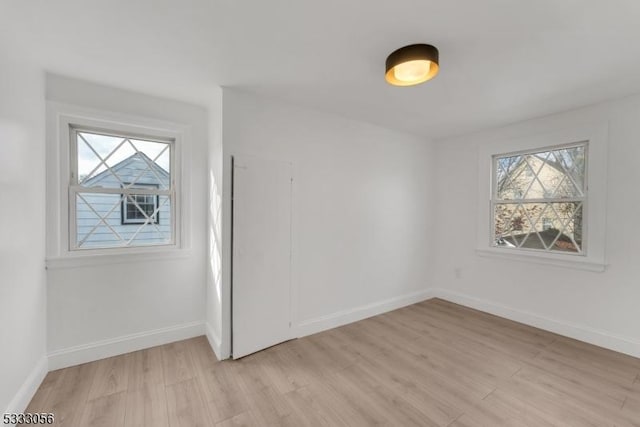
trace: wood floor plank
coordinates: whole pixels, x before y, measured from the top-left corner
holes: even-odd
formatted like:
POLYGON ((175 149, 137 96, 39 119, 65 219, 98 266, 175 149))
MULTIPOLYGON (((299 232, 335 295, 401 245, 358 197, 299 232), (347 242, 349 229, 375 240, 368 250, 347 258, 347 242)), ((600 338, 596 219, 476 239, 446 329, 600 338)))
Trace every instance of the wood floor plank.
POLYGON ((217 358, 205 336, 202 336, 191 339, 188 348, 196 368, 202 371, 215 366, 218 362, 217 358))
POLYGON ((616 398, 608 395, 600 389, 591 389, 575 381, 549 372, 534 366, 528 365, 513 376, 516 378, 520 378, 545 387, 549 390, 566 397, 585 403, 592 407, 600 408, 604 411, 617 409, 621 407, 624 399, 616 398))
POLYGON ((453 313, 460 313, 466 322, 471 322, 491 329, 511 338, 523 341, 535 345, 544 346, 552 342, 558 338, 556 334, 519 323, 511 321, 470 308, 462 306, 440 299, 435 299, 423 304, 430 310, 435 310, 450 315, 453 313))
POLYGON ((352 365, 358 361, 359 357, 352 354, 339 351, 340 345, 336 346, 332 337, 321 333, 310 336, 298 341, 305 346, 303 356, 315 358, 320 366, 324 367, 323 372, 332 372, 341 370, 346 367, 352 365))
POLYGON ((640 426, 640 399, 632 398, 627 398, 623 403, 622 408, 622 412, 624 417, 629 420, 633 420, 632 423, 635 426, 640 426))
POLYGON ((554 346, 557 347, 561 344, 566 349, 571 348, 575 352, 596 362, 616 364, 614 366, 618 368, 623 369, 625 373, 629 371, 637 373, 640 371, 640 359, 622 353, 616 352, 584 342, 570 338, 559 336, 554 346))
POLYGON ((341 372, 330 374, 327 378, 327 382, 333 392, 342 399, 349 402, 349 404, 368 425, 389 425, 391 420, 389 418, 390 414, 385 411, 385 409, 376 404, 377 400, 372 394, 366 394, 362 393, 362 389, 341 372))
POLYGON ((389 424, 396 424, 404 426, 437 426, 437 423, 430 423, 418 409, 410 402, 395 393, 392 388, 379 381, 357 365, 352 365, 338 372, 334 375, 342 378, 351 388, 354 394, 359 395, 367 396, 370 404, 379 409, 384 413, 386 419, 389 424))
POLYGON ((384 419, 382 414, 376 410, 371 411, 365 401, 355 396, 349 396, 347 387, 337 377, 330 377, 325 381, 319 382, 312 384, 305 389, 307 401, 315 403, 316 407, 321 413, 330 414, 331 418, 337 419, 336 425, 356 426, 377 425, 381 425, 384 419))
POLYGON ((55 426, 76 426, 80 425, 81 418, 87 401, 87 396, 91 388, 98 366, 97 362, 93 362, 63 369, 62 369, 54 390, 50 392, 42 411, 55 414, 55 426))
POLYGON ((259 425, 257 421, 253 417, 251 413, 247 411, 230 418, 224 420, 216 424, 216 427, 254 427, 259 425))
POLYGON ((285 399, 294 412, 301 426, 344 426, 339 417, 335 416, 332 412, 323 407, 319 409, 317 402, 314 402, 313 398, 309 396, 309 392, 304 388, 299 388, 284 394, 285 399))
MULTIPOLYGON (((481 410, 469 411, 469 415, 475 417, 479 417, 481 413, 490 413, 500 418, 504 424, 508 424, 512 420, 517 420, 527 426, 544 427, 552 427, 557 425, 556 420, 546 412, 532 405, 525 399, 519 399, 515 396, 509 393, 505 393, 500 388, 496 390, 486 397, 485 397, 480 405, 481 410)), ((485 422, 492 422, 484 417, 485 422)))
POLYGON ((499 331, 481 324, 472 320, 467 320, 458 315, 447 315, 432 309, 423 305, 410 306, 411 314, 434 327, 440 328, 451 333, 457 333, 472 341, 479 341, 499 351, 511 354, 522 360, 528 360, 536 356, 545 346, 540 343, 533 344, 526 341, 514 339, 505 335, 499 331))
POLYGON ((163 372, 165 384, 169 385, 195 378, 197 373, 189 348, 192 340, 176 342, 161 347, 162 351, 163 372))
POLYGON ((528 383, 514 378, 503 383, 498 390, 494 391, 493 394, 507 396, 512 399, 516 399, 523 401, 546 414, 553 420, 553 424, 564 426, 596 426, 600 425, 587 414, 581 411, 577 411, 573 408, 569 407, 559 400, 540 389, 528 383))
POLYGON ((64 370, 60 369, 48 373, 28 406, 25 412, 30 413, 36 413, 45 412, 47 401, 51 393, 57 389, 59 380, 64 370))
POLYGON ((126 408, 126 391, 120 391, 122 392, 112 393, 92 399, 86 403, 79 426, 88 427, 105 427, 122 426, 124 423, 126 408))
POLYGON ((332 369, 321 365, 317 358, 313 357, 313 353, 309 358, 309 353, 305 348, 304 342, 306 338, 290 342, 283 346, 276 346, 269 350, 273 359, 280 367, 281 373, 286 376, 286 381, 288 381, 293 388, 299 388, 314 382, 321 381, 323 374, 332 369))
POLYGON ((235 369, 232 361, 224 361, 217 364, 211 369, 207 370, 204 376, 199 377, 207 400, 212 418, 216 421, 221 421, 240 414, 249 410, 249 405, 242 389, 239 384, 235 369))
MULTIPOLYGON (((467 329, 462 325, 452 325, 445 321, 419 316, 409 311, 402 311, 395 317, 395 321, 408 328, 416 330, 422 334, 424 340, 433 341, 439 341, 448 346, 456 346, 463 351, 474 351, 489 354, 499 355, 504 360, 510 360, 511 368, 518 367, 522 361, 531 360, 534 356, 527 350, 523 352, 518 349, 502 345, 497 345, 493 342, 485 337, 467 329)), ((483 361, 483 356, 478 358, 483 361)))
POLYGON ((412 379, 424 385, 434 384, 438 384, 441 389, 449 392, 458 399, 469 401, 483 398, 495 389, 495 385, 478 379, 470 377, 440 359, 426 356, 418 356, 403 352, 386 352, 375 355, 371 358, 387 364, 403 365, 394 367, 396 374, 405 376, 408 379, 412 379))
POLYGON ((473 362, 471 365, 477 368, 480 363, 479 370, 490 372, 497 377, 500 378, 511 375, 519 369, 522 365, 522 360, 513 356, 508 352, 501 351, 497 349, 487 345, 483 342, 470 340, 458 333, 453 333, 450 331, 445 331, 435 327, 430 328, 420 321, 409 318, 404 318, 401 315, 393 317, 391 321, 395 323, 398 327, 420 331, 420 337, 417 344, 425 351, 441 351, 446 354, 455 353, 463 354, 472 358, 473 362))
MULTIPOLYGON (((193 340, 190 349, 197 372, 197 379, 201 387, 204 399, 207 403, 213 422, 221 422, 242 414, 248 411, 248 405, 237 380, 236 369, 233 362, 229 361, 219 362, 212 350, 205 337, 200 337, 193 340)), ((239 420, 245 419, 246 417, 240 417, 239 420)))
POLYGON ((108 395, 122 392, 127 390, 129 375, 131 371, 132 353, 123 355, 112 357, 95 362, 97 366, 95 376, 88 394, 87 399, 91 400, 107 396, 108 395))
POLYGON ((169 427, 167 403, 164 384, 153 384, 147 383, 142 386, 127 390, 126 396, 126 406, 124 424, 125 427, 169 427))
POLYGON ((528 427, 575 426, 640 427, 640 360, 441 300, 430 300, 314 335, 281 344, 236 361, 218 361, 205 337, 199 337, 49 373, 28 407, 30 411, 54 412, 57 426, 163 427, 232 426, 369 426, 373 425, 408 426, 524 426, 528 427))
POLYGON ((433 424, 438 425, 447 425, 463 414, 462 409, 451 403, 451 400, 446 391, 443 392, 435 383, 416 381, 415 376, 405 376, 399 373, 396 367, 387 363, 381 363, 375 360, 368 360, 368 359, 357 365, 364 370, 370 375, 378 379, 382 383, 393 389, 396 394, 411 404, 421 412, 427 425, 433 424))
POLYGON ((489 391, 495 388, 500 379, 508 378, 521 367, 520 363, 513 363, 507 358, 495 355, 491 358, 477 357, 468 345, 466 351, 458 350, 450 345, 442 345, 438 340, 426 340, 418 335, 402 333, 404 328, 387 324, 371 319, 371 323, 376 322, 376 330, 380 339, 385 339, 396 344, 397 348, 403 348, 414 355, 428 359, 431 363, 439 363, 442 370, 454 370, 478 382, 485 383, 489 391))
POLYGON ((198 382, 194 377, 183 381, 167 385, 165 389, 166 395, 169 425, 173 427, 205 427, 215 425, 215 422, 209 412, 208 407, 198 382))
POLYGON ((338 328, 332 331, 333 335, 340 337, 341 340, 349 342, 349 347, 355 348, 356 354, 362 356, 376 354, 386 350, 390 350, 394 347, 391 344, 369 336, 363 332, 368 328, 355 324, 348 325, 338 328))
POLYGON ((300 424, 294 420, 296 418, 293 410, 283 395, 279 393, 269 386, 252 391, 246 395, 252 417, 258 422, 258 425, 273 426, 290 425, 295 426, 300 424))
POLYGON ((131 353, 130 367, 128 385, 128 390, 134 390, 147 388, 149 386, 156 386, 165 384, 162 355, 163 353, 161 346, 151 348, 131 353))
POLYGON ((633 384, 639 368, 631 360, 630 356, 620 354, 591 345, 567 338, 561 337, 545 349, 545 353, 551 354, 558 359, 570 364, 581 367, 585 369, 606 377, 614 378, 629 385, 633 384))
POLYGON ((564 407, 571 408, 589 415, 593 420, 598 420, 602 423, 612 422, 618 425, 630 425, 633 421, 619 411, 624 402, 607 396, 602 393, 587 389, 583 387, 577 387, 575 383, 553 375, 534 367, 526 367, 513 376, 519 380, 524 381, 548 394, 562 403, 564 407))
POLYGON ((449 425, 451 427, 539 427, 535 424, 530 424, 518 418, 508 418, 498 422, 494 421, 487 421, 469 414, 464 414, 449 425))
POLYGON ((589 389, 594 393, 603 393, 615 399, 622 400, 628 396, 636 397, 640 400, 640 388, 635 388, 633 384, 629 385, 627 380, 617 378, 617 376, 604 376, 601 372, 585 368, 579 364, 568 364, 569 361, 557 358, 553 353, 545 351, 527 364, 544 370, 556 376, 567 379, 580 387, 589 389))

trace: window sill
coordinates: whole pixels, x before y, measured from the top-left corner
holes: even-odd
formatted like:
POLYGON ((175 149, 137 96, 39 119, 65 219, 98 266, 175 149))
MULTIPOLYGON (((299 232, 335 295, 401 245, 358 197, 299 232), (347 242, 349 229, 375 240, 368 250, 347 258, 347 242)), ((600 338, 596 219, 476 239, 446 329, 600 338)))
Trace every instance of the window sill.
POLYGON ((502 259, 561 267, 596 272, 604 272, 606 268, 606 264, 573 255, 549 254, 532 252, 522 253, 517 253, 511 249, 491 248, 479 248, 475 250, 478 256, 492 258, 502 259))
POLYGON ((46 258, 45 264, 47 270, 70 269, 91 266, 110 265, 115 264, 170 260, 189 259, 193 254, 192 250, 170 248, 172 249, 166 249, 141 252, 123 253, 102 253, 78 254, 74 253, 64 256, 52 257, 46 258))

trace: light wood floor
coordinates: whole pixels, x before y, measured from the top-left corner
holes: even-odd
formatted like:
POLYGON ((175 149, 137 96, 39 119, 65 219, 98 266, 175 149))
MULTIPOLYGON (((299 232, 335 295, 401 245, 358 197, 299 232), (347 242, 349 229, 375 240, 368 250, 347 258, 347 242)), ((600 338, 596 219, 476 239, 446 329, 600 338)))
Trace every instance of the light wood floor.
POLYGON ((89 427, 94 426, 257 426, 270 425, 305 426, 325 425, 348 426, 390 425, 397 426, 640 426, 640 360, 442 301, 432 300, 309 337, 284 343, 238 361, 217 361, 204 336, 48 373, 27 412, 55 412, 56 425, 89 427))

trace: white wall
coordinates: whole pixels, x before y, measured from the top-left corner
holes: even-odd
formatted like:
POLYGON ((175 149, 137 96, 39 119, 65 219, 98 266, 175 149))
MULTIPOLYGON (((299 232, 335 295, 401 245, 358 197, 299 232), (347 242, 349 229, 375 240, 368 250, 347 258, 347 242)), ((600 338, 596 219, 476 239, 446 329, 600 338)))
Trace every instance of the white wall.
MULTIPOLYGON (((183 182, 191 198, 183 201, 186 210, 182 220, 189 226, 187 249, 164 257, 132 258, 134 262, 113 262, 98 260, 94 263, 52 262, 47 274, 48 294, 48 350, 52 368, 64 366, 204 333, 206 252, 207 168, 207 112, 204 108, 52 75, 48 75, 46 82, 46 101, 75 105, 84 108, 116 113, 123 117, 133 117, 174 123, 189 128, 191 156, 183 160, 183 182)), ((48 182, 50 186, 48 205, 48 257, 55 258, 59 253, 55 237, 57 231, 55 190, 57 178, 53 165, 49 169, 48 182)), ((55 118, 48 117, 48 146, 50 153, 56 142, 55 118)), ((51 156, 51 162, 56 162, 55 156, 51 156)))
POLYGON ((638 184, 640 177, 638 162, 640 158, 640 96, 516 124, 505 128, 439 141, 437 145, 437 235, 433 249, 436 254, 434 286, 443 290, 438 293, 444 297, 593 343, 640 356, 640 262, 640 229, 638 225, 640 202, 638 184), (600 273, 507 260, 476 256, 476 219, 479 215, 478 196, 478 149, 494 141, 512 138, 531 137, 553 131, 604 121, 609 123, 608 152, 606 254, 608 267, 605 272, 600 273))
POLYGON ((222 225, 223 153, 222 129, 223 123, 223 90, 217 86, 211 94, 211 103, 208 109, 209 138, 208 167, 208 184, 209 188, 207 224, 208 230, 207 234, 208 238, 206 305, 206 322, 207 336, 212 347, 219 358, 229 353, 227 348, 223 348, 222 333, 223 318, 226 313, 226 308, 223 303, 223 276, 222 225))
POLYGON ((0 412, 19 412, 24 410, 46 372, 46 296, 44 263, 45 251, 45 201, 44 74, 34 67, 3 54, 0 58, 0 207, 0 266, 0 412))
MULTIPOLYGON (((434 161, 432 145, 422 139, 376 126, 286 104, 225 88, 223 100, 223 128, 225 171, 224 213, 228 212, 230 154, 255 155, 291 161, 293 165, 293 264, 292 268, 294 323, 301 335, 328 328, 404 304, 425 298, 432 268, 434 223, 433 178, 434 161)), ((229 229, 228 215, 224 216, 225 234, 229 229)))

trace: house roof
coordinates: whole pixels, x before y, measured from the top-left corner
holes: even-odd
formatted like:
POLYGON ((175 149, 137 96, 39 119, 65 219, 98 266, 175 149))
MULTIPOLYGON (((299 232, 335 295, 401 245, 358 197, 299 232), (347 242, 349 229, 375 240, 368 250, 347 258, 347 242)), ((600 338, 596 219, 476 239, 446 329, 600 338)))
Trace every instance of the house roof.
POLYGON ((134 182, 140 184, 152 184, 159 185, 163 184, 166 186, 170 179, 170 173, 156 163, 150 158, 142 152, 137 152, 111 167, 111 171, 107 169, 83 182, 84 186, 97 186, 101 183, 108 181, 119 183, 118 179, 114 175, 115 173, 122 183, 128 184, 134 182))

